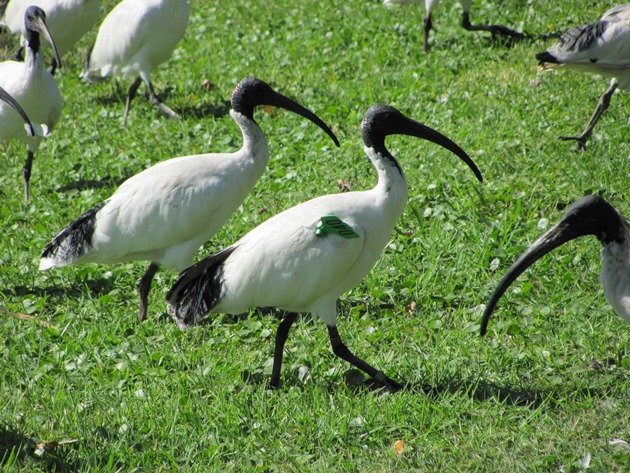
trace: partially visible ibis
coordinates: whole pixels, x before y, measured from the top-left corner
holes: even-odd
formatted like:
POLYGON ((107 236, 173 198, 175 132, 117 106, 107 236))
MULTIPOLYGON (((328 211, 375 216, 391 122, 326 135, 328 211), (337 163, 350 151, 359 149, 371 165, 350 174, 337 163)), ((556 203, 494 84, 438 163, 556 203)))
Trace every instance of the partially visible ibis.
POLYGON ((126 125, 131 103, 143 81, 147 88, 150 100, 160 111, 172 118, 178 118, 177 113, 163 103, 155 91, 151 78, 151 73, 154 68, 170 58, 176 46, 183 37, 187 27, 189 18, 189 5, 187 0, 123 0, 109 13, 100 26, 95 43, 89 55, 82 77, 88 81, 99 80, 112 76, 133 77, 134 80, 128 91, 122 126, 126 125))
POLYGON ((550 229, 536 241, 515 262, 504 276, 491 296, 483 314, 480 332, 482 336, 486 333, 489 320, 500 298, 520 274, 549 252, 570 241, 583 236, 593 235, 600 241, 603 247, 601 255, 602 263, 600 278, 605 297, 620 317, 630 324, 630 228, 625 218, 613 207, 598 195, 589 195, 578 200, 571 205, 561 221, 550 229))
MULTIPOLYGON (((33 123, 45 125, 51 131, 61 116, 62 104, 62 97, 53 76, 45 69, 40 44, 40 34, 43 34, 53 47, 57 64, 61 64, 55 43, 46 25, 46 15, 40 7, 32 6, 25 11, 26 42, 24 62, 10 60, 0 63, 0 86, 20 104, 33 123)), ((23 168, 24 191, 26 201, 30 195, 30 178, 34 156, 41 139, 41 133, 37 133, 33 136, 28 136, 22 124, 22 119, 10 108, 0 108, 0 141, 16 139, 26 143, 28 147, 26 163, 23 168)))
MULTIPOLYGON (((27 34, 24 22, 24 15, 27 8, 32 5, 40 7, 46 14, 47 24, 56 44, 60 56, 62 56, 74 46, 96 23, 100 15, 100 0, 10 0, 5 11, 3 21, 12 33, 21 35, 24 42, 27 34)), ((53 57, 51 71, 53 76, 58 65, 53 57)), ((22 47, 15 56, 21 57, 22 47)))
POLYGON ((393 390, 401 389, 402 385, 352 353, 342 341, 337 328, 337 299, 344 293, 357 286, 378 260, 408 199, 407 183, 401 166, 385 146, 385 137, 394 134, 408 135, 431 141, 449 150, 462 159, 482 181, 481 174, 471 158, 454 142, 429 127, 407 117, 389 105, 374 105, 367 111, 361 125, 366 154, 374 166, 378 176, 377 185, 369 190, 321 196, 288 209, 267 220, 229 247, 206 258, 182 272, 167 296, 169 312, 182 329, 198 323, 209 313, 239 314, 256 307, 275 307, 288 311, 276 334, 273 369, 270 383, 272 387, 279 387, 284 345, 291 326, 301 311, 316 315, 326 324, 333 353, 393 390))
POLYGON ((231 153, 212 153, 174 158, 157 164, 128 179, 114 193, 111 197, 88 210, 65 228, 44 248, 40 263, 41 270, 73 264, 94 262, 113 263, 136 260, 150 260, 150 265, 138 284, 139 300, 139 320, 145 319, 151 282, 160 265, 180 271, 190 265, 199 247, 215 234, 240 205, 266 168, 269 156, 268 141, 253 116, 254 109, 261 105, 277 106, 301 115, 319 126, 338 144, 337 138, 327 125, 311 111, 274 90, 263 81, 250 77, 241 81, 233 92, 231 116, 241 130, 243 138, 243 148, 231 153))
POLYGON ((630 89, 630 2, 613 8, 605 12, 601 19, 593 23, 571 29, 562 35, 558 42, 547 50, 537 54, 536 58, 543 68, 560 67, 601 74, 612 78, 610 85, 600 98, 595 110, 581 134, 577 136, 562 136, 562 140, 573 140, 577 142, 579 150, 584 150, 596 124, 609 105, 612 96, 618 88, 626 91, 630 89))

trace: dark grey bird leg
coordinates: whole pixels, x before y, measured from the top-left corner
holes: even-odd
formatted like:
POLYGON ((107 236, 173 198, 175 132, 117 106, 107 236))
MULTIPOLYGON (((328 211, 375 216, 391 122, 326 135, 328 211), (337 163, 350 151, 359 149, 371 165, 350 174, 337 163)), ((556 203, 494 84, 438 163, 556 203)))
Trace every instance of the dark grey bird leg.
POLYGON ((58 66, 56 59, 57 58, 53 58, 51 63, 51 67, 49 71, 52 76, 54 76, 58 66))
POLYGON ((131 102, 136 95, 139 87, 142 81, 139 76, 132 84, 129 89, 125 109, 124 116, 122 124, 122 128, 126 126, 128 115, 130 110, 131 102))
POLYGON ((384 373, 376 369, 350 352, 350 351, 341 339, 336 326, 327 326, 331 344, 334 354, 348 362, 357 368, 365 372, 375 380, 386 385, 393 391, 397 391, 403 388, 403 385, 386 376, 384 373))
POLYGON ((30 196, 30 180, 32 165, 34 157, 34 153, 28 149, 27 155, 27 159, 23 168, 23 177, 25 193, 25 201, 28 201, 30 196))
POLYGON ((289 331, 292 325, 296 320, 298 315, 297 313, 289 312, 281 322, 277 330, 276 335, 274 355, 274 360, 271 377, 269 385, 273 388, 280 388, 280 379, 283 354, 285 343, 287 339, 289 331))
POLYGON ((578 150, 582 151, 586 149, 586 142, 591 135, 596 124, 609 106, 611 98, 618 86, 618 81, 613 81, 609 88, 604 93, 600 98, 596 108, 588 123, 580 136, 563 136, 559 138, 562 140, 575 140, 578 144, 578 150))
POLYGON ((148 82, 147 85, 149 92, 150 102, 166 115, 171 118, 179 118, 179 115, 166 105, 162 101, 155 92, 154 88, 151 82, 148 82))
POLYGON ((428 53, 430 49, 429 38, 429 34, 432 28, 432 19, 430 14, 424 17, 424 22, 423 20, 424 28, 424 53, 428 53))
POLYGON ((23 47, 19 47, 12 59, 16 61, 20 61, 20 62, 24 60, 24 54, 23 56, 24 49, 23 47))
POLYGON ((471 24, 469 17, 469 12, 464 12, 462 20, 462 27, 469 31, 487 31, 491 32, 493 37, 500 35, 509 37, 516 40, 520 40, 525 38, 527 36, 525 34, 500 25, 489 25, 479 24, 475 25, 471 24))
POLYGON ((159 264, 151 263, 143 276, 140 280, 138 284, 139 300, 139 311, 138 318, 141 323, 146 317, 147 310, 148 304, 148 297, 151 286, 152 280, 159 268, 159 264))

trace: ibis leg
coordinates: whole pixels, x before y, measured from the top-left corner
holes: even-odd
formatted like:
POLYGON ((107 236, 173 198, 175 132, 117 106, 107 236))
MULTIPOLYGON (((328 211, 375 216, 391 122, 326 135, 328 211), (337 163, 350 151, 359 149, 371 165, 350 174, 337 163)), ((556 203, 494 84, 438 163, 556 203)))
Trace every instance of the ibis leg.
POLYGON ((329 337, 334 354, 348 362, 357 368, 365 372, 375 380, 388 386, 393 390, 397 391, 403 388, 403 385, 386 376, 383 372, 376 369, 352 353, 343 342, 341 339, 336 326, 328 326, 329 337))
POLYGON ((284 348, 288 335, 290 329, 292 325, 296 320, 298 315, 299 314, 291 312, 286 314, 285 318, 281 322, 277 330, 276 334, 274 356, 274 360, 270 382, 270 387, 275 388, 280 388, 280 378, 283 355, 284 348))
POLYGON ((179 115, 166 105, 162 101, 159 97, 155 92, 154 88, 151 82, 148 82, 147 85, 149 92, 149 96, 152 104, 155 106, 166 115, 171 118, 179 118, 179 115))
POLYGON ((499 35, 508 37, 515 40, 520 40, 525 39, 526 35, 525 34, 509 28, 499 25, 491 25, 479 24, 475 25, 471 24, 469 16, 469 12, 464 12, 462 20, 462 27, 469 31, 490 31, 493 37, 499 35))
POLYGON ((139 312, 138 316, 140 323, 146 318, 146 314, 148 305, 148 297, 151 286, 152 280, 154 276, 159 268, 159 264, 151 263, 143 276, 140 280, 138 284, 139 300, 139 312))
POLYGON ((23 168, 23 176, 25 197, 25 201, 28 201, 30 196, 30 179, 32 167, 34 156, 34 152, 28 149, 27 155, 27 159, 23 168))
POLYGON ((424 53, 428 53, 430 49, 429 38, 429 34, 432 28, 432 21, 431 14, 429 14, 424 17, 423 23, 424 27, 424 53))
POLYGON ((126 103, 122 127, 126 127, 127 120, 131 105, 131 101, 135 98, 138 89, 142 81, 139 76, 132 84, 129 89, 127 98, 126 103))
POLYGON ((578 150, 585 150, 587 141, 591 135, 596 124, 609 106, 611 98, 618 86, 618 82, 613 81, 609 87, 600 98, 596 108, 588 123, 580 136, 563 136, 559 138, 562 140, 575 140, 578 144, 578 150))
POLYGON ((50 73, 53 77, 58 67, 58 65, 56 59, 57 58, 53 58, 51 64, 50 73))

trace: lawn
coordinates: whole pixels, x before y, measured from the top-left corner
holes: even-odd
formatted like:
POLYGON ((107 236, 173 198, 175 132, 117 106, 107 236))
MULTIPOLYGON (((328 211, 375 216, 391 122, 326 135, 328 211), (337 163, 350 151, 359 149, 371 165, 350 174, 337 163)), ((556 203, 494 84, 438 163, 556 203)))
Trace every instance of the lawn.
MULTIPOLYGON (((134 103, 126 130, 120 126, 128 82, 87 85, 78 80, 83 54, 96 35, 93 30, 66 59, 57 79, 65 101, 62 119, 35 156, 30 203, 23 203, 21 169, 27 152, 21 143, 1 144, 0 193, 0 466, 8 471, 411 471, 630 471, 630 329, 605 301, 598 279, 601 246, 595 238, 580 239, 557 250, 520 277, 500 302, 485 338, 477 333, 485 302, 507 268, 578 197, 596 191, 629 217, 630 134, 628 94, 617 93, 583 154, 557 136, 580 132, 609 81, 584 73, 538 71, 534 57, 554 40, 535 39, 511 45, 461 30, 459 2, 446 1, 435 11, 431 53, 422 53, 422 5, 386 10, 379 1, 249 0, 245 2, 192 0, 190 26, 171 61, 154 71, 154 83, 168 105, 183 115, 180 121, 159 116, 142 93, 134 103), (257 310, 241 316, 216 316, 209 324, 181 332, 167 315, 164 299, 177 274, 159 271, 151 295, 148 320, 138 323, 135 285, 148 263, 89 265, 38 272, 40 251, 68 222, 109 196, 123 180, 155 163, 175 156, 239 149, 242 135, 228 113, 231 89, 247 75, 255 75, 316 112, 338 134, 340 149, 312 123, 282 110, 258 110, 255 117, 268 137, 271 155, 267 171, 221 232, 198 253, 199 258, 226 246, 275 213, 313 197, 338 191, 342 180, 355 191, 375 185, 375 173, 364 153, 359 126, 363 113, 373 103, 388 103, 452 138, 471 155, 485 176, 482 185, 454 155, 432 144, 407 137, 390 137, 386 143, 406 172, 411 199, 378 263, 360 285, 340 299, 339 332, 353 351, 395 379, 409 384, 395 395, 355 381, 349 365, 332 355, 324 323, 305 314, 288 337, 281 390, 267 389, 279 313, 257 310)), ((593 21, 608 7, 599 2, 580 0, 547 1, 474 1, 471 20, 501 23, 538 35, 593 21)), ((18 42, 0 33, 0 52, 8 58, 18 42)))

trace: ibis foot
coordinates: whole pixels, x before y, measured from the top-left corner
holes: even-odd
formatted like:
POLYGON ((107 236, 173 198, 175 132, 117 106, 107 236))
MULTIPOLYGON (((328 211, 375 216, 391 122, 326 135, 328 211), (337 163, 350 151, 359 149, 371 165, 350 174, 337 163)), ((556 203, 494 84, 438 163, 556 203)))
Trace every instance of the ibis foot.
POLYGON ((400 391, 403 387, 403 385, 388 377, 381 371, 376 369, 372 366, 352 353, 343 342, 337 330, 336 326, 328 326, 329 337, 334 354, 346 361, 367 374, 378 383, 387 387, 393 392, 400 391))
POLYGON ((155 92, 154 88, 151 82, 147 84, 149 91, 149 96, 151 103, 163 113, 170 118, 178 119, 181 117, 163 102, 155 92))
POLYGON ((577 143, 577 150, 580 151, 585 151, 586 149, 586 142, 588 138, 588 136, 581 135, 579 136, 560 136, 559 139, 563 141, 576 141, 577 143))
POLYGON ((577 136, 566 136, 560 137, 561 140, 566 141, 577 141, 579 151, 584 151, 586 148, 586 142, 590 137, 596 124, 609 106, 611 98, 618 86, 618 82, 614 79, 613 79, 610 86, 602 95, 599 100, 595 110, 593 113, 581 135, 577 136))

